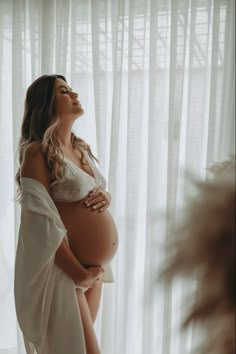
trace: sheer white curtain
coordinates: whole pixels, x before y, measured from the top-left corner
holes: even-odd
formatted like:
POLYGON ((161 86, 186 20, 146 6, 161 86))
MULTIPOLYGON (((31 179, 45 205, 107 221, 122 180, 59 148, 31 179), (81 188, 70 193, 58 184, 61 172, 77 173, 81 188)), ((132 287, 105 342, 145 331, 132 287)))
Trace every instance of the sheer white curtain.
POLYGON ((76 133, 88 141, 101 162, 100 167, 108 180, 108 186, 113 198, 111 209, 117 223, 120 240, 119 251, 113 262, 116 283, 104 287, 102 304, 96 327, 103 354, 184 354, 191 350, 193 340, 191 332, 181 336, 177 329, 183 310, 180 306, 185 290, 182 283, 155 287, 156 272, 164 257, 163 248, 167 226, 162 213, 173 211, 174 215, 183 198, 185 191, 185 181, 182 172, 185 167, 204 179, 206 167, 213 162, 227 158, 235 149, 234 131, 235 59, 235 0, 4 0, 0 0, 0 164, 1 168, 0 213, 0 354, 24 354, 21 335, 16 322, 13 295, 14 258, 19 222, 19 208, 14 202, 14 176, 17 166, 15 157, 23 111, 23 101, 27 87, 34 79, 43 74, 56 73, 65 75, 71 87, 78 91, 86 113, 74 126, 76 133))

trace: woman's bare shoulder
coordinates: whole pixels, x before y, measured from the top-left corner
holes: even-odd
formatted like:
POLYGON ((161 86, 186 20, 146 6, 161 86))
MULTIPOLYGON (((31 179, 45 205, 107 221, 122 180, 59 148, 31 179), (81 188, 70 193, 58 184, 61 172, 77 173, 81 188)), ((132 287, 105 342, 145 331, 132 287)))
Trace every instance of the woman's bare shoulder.
POLYGON ((30 161, 30 164, 35 164, 35 159, 36 160, 37 160, 36 162, 41 162, 45 160, 42 151, 41 147, 41 143, 37 141, 33 141, 25 148, 23 158, 22 164, 28 164, 30 161))
POLYGON ((41 144, 40 142, 34 141, 27 146, 24 152, 24 154, 21 166, 21 177, 26 177, 34 179, 38 181, 43 184, 48 191, 49 191, 50 181, 50 174, 47 166, 46 163, 45 157, 42 151, 41 144))
POLYGON ((34 141, 27 145, 27 147, 25 149, 25 155, 29 155, 34 154, 41 153, 42 149, 41 151, 41 146, 42 146, 40 142, 36 141, 34 141))

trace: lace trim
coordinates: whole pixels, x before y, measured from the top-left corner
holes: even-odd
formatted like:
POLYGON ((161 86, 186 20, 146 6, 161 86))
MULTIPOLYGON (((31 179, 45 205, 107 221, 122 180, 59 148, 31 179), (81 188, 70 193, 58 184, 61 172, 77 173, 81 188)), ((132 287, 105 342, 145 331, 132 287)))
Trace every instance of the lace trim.
POLYGON ((51 184, 51 192, 53 200, 58 201, 66 201, 70 202, 74 201, 78 201, 86 197, 91 190, 98 187, 104 190, 106 189, 106 183, 105 179, 101 173, 96 166, 93 160, 86 153, 86 158, 92 171, 93 171, 94 177, 93 177, 86 172, 81 169, 72 162, 67 159, 65 161, 65 174, 63 178, 59 180, 55 181, 51 184))

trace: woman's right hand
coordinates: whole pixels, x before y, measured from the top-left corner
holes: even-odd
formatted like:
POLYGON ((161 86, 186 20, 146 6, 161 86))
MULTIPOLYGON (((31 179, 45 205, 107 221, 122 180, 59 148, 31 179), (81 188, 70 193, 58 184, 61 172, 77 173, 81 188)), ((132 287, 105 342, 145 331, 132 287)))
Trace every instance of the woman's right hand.
POLYGON ((91 267, 86 268, 82 279, 78 281, 78 285, 85 287, 91 287, 95 285, 102 277, 104 273, 104 269, 101 267, 93 266, 89 266, 91 267))

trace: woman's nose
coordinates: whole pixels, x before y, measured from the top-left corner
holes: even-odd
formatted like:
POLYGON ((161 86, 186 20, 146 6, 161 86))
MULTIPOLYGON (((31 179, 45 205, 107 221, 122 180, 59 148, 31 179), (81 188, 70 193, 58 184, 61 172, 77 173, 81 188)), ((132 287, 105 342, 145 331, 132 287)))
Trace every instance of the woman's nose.
POLYGON ((73 99, 77 98, 78 96, 78 94, 74 92, 71 93, 73 99))

